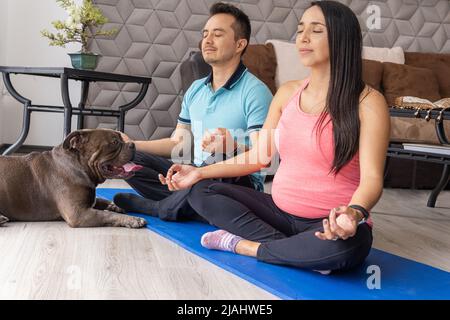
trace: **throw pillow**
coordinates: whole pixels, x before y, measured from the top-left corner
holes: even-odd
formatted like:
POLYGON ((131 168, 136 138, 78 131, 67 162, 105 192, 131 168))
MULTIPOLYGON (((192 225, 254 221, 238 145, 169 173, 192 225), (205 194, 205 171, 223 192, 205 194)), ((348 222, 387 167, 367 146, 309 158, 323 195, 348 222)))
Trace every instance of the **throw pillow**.
POLYGON ((374 60, 382 62, 388 62, 401 64, 405 64, 405 55, 403 50, 401 47, 387 48, 382 48, 363 46, 362 55, 363 59, 374 60))
POLYGON ((275 79, 277 67, 277 62, 274 48, 272 44, 269 43, 265 45, 261 44, 252 44, 247 47, 247 49, 242 58, 243 62, 247 67, 251 73, 252 73, 267 85, 274 95, 276 91, 275 79))
POLYGON ((383 65, 382 63, 378 61, 370 60, 363 59, 362 72, 363 79, 366 84, 369 85, 375 89, 379 91, 380 91, 381 87, 381 83, 383 75, 383 65))
POLYGON ((300 59, 299 54, 294 43, 278 40, 267 40, 265 44, 271 43, 275 50, 276 59, 277 63, 277 67, 275 79, 275 84, 278 89, 283 83, 292 80, 300 80, 308 77, 310 73, 310 69, 306 67, 301 63, 300 59))
POLYGON ((418 67, 431 69, 434 73, 438 81, 440 89, 440 95, 443 97, 450 97, 450 54, 431 53, 413 52, 405 52, 405 63, 409 65, 418 67))
POLYGON ((383 78, 383 88, 386 99, 389 105, 393 105, 395 102, 395 98, 401 96, 413 96, 434 101, 439 100, 440 98, 438 81, 432 70, 393 63, 384 63, 383 78))

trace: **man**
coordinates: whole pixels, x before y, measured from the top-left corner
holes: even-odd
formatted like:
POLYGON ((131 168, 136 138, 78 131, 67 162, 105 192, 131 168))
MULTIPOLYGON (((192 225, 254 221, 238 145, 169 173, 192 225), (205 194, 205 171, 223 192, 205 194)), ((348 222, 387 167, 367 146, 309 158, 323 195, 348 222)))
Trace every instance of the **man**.
MULTIPOLYGON (((267 86, 248 71, 241 61, 241 57, 249 43, 251 28, 248 16, 236 7, 222 3, 215 3, 210 10, 210 16, 202 32, 203 38, 201 44, 203 58, 213 69, 208 77, 195 81, 184 95, 181 112, 178 119, 178 124, 171 138, 149 141, 134 141, 137 151, 133 162, 144 167, 135 176, 127 181, 144 198, 131 194, 118 194, 114 199, 115 204, 129 212, 138 212, 160 217, 165 220, 175 220, 185 217, 194 218, 196 215, 185 200, 190 190, 171 192, 166 186, 161 184, 158 175, 165 175, 173 163, 168 158, 174 159, 174 155, 181 150, 191 150, 191 138, 186 132, 192 133, 194 140, 194 166, 201 166, 224 160, 251 147, 251 142, 255 143, 259 131, 264 123, 272 96, 267 86)), ((223 181, 242 185, 263 191, 264 176, 260 173, 249 176, 223 180, 223 181)), ((123 134, 124 140, 130 140, 127 136, 123 134)))

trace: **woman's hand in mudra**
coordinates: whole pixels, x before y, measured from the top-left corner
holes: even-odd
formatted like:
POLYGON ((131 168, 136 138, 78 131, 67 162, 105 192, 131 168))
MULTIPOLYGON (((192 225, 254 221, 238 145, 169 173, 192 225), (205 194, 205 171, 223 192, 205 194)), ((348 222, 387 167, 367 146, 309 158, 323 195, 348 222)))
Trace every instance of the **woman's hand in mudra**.
POLYGON ((169 169, 165 178, 161 173, 158 177, 160 181, 163 185, 167 185, 169 190, 173 191, 186 189, 193 186, 197 182, 201 180, 199 169, 196 167, 188 165, 174 164, 169 169))
POLYGON ((331 211, 328 219, 324 219, 323 222, 324 232, 316 232, 315 234, 319 239, 324 240, 331 240, 335 241, 339 239, 346 240, 356 234, 357 229, 360 215, 358 211, 352 208, 345 206, 339 206, 341 207, 333 208, 331 211))

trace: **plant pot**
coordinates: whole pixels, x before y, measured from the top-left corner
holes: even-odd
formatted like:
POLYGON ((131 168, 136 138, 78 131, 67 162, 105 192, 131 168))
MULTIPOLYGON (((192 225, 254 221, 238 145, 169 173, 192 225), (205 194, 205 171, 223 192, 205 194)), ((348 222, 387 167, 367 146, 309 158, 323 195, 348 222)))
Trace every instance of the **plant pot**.
POLYGON ((77 52, 79 53, 69 53, 70 59, 71 57, 72 66, 76 69, 95 70, 96 66, 97 68, 98 59, 100 55, 92 53, 83 53, 77 52))

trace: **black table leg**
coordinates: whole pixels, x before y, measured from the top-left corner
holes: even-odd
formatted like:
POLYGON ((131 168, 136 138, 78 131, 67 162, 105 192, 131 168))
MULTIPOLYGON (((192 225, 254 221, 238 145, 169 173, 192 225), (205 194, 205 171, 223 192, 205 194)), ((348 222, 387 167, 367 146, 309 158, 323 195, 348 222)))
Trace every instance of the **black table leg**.
POLYGON ((125 113, 136 106, 142 101, 146 94, 149 86, 149 83, 145 83, 143 84, 142 84, 141 88, 137 96, 134 100, 127 104, 119 107, 120 115, 118 119, 118 130, 122 132, 124 132, 125 119, 125 113))
POLYGON ((14 144, 9 147, 8 149, 3 152, 3 155, 8 155, 13 153, 22 146, 23 143, 26 139, 29 132, 30 125, 31 111, 28 107, 31 105, 31 101, 28 99, 20 95, 14 88, 11 82, 9 73, 3 73, 3 79, 6 87, 8 91, 11 95, 13 97, 24 105, 23 122, 21 133, 19 137, 14 144))
MULTIPOLYGON (((444 165, 442 173, 440 180, 436 186, 432 191, 428 199, 427 206, 430 207, 435 207, 436 200, 440 193, 445 187, 449 181, 450 171, 450 165, 444 165)), ((437 121, 436 119, 435 125, 436 133, 439 140, 441 144, 448 144, 449 142, 446 136, 444 125, 444 121, 437 121)))
MULTIPOLYGON (((86 104, 89 91, 89 82, 87 81, 82 81, 81 90, 81 96, 80 101, 78 107, 80 110, 84 110, 86 104)), ((80 114, 78 117, 77 126, 77 130, 85 128, 84 127, 84 116, 80 114)))
POLYGON ((441 178, 439 182, 435 188, 432 191, 429 197, 427 204, 428 207, 435 207, 435 205, 437 198, 439 194, 445 187, 449 181, 450 175, 450 165, 444 165, 444 166, 441 178))
POLYGON ((68 77, 66 74, 62 74, 60 78, 61 82, 61 91, 63 103, 65 108, 64 109, 64 136, 63 138, 67 137, 70 133, 71 132, 72 110, 72 106, 70 101, 68 85, 68 77))
POLYGON ((446 135, 444 127, 444 121, 437 121, 436 119, 435 126, 436 133, 441 144, 449 144, 449 142, 446 135))

